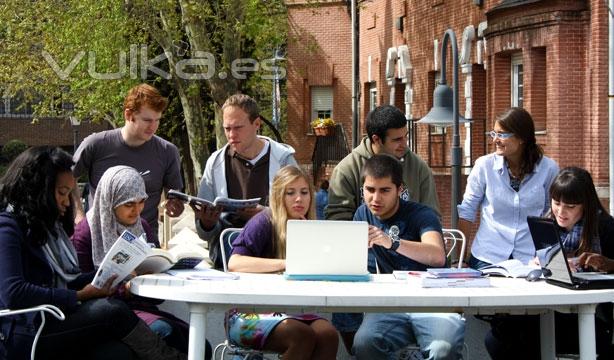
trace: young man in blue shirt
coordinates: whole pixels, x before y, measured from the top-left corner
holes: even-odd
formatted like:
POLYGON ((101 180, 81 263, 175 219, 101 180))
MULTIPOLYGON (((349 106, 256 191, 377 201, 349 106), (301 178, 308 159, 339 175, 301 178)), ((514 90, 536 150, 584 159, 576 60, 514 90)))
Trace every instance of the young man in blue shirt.
MULTIPOLYGON (((422 271, 429 267, 444 267, 446 262, 441 225, 435 211, 424 205, 400 199, 399 195, 402 190, 402 164, 390 155, 375 155, 366 161, 361 172, 363 186, 364 202, 357 210, 354 216, 354 221, 367 221, 369 225, 369 272, 390 273, 394 270, 415 270, 422 271)), ((354 339, 353 352, 358 359, 390 359, 399 349, 416 342, 428 359, 459 359, 463 348, 465 324, 460 315, 453 313, 367 313, 354 339)))

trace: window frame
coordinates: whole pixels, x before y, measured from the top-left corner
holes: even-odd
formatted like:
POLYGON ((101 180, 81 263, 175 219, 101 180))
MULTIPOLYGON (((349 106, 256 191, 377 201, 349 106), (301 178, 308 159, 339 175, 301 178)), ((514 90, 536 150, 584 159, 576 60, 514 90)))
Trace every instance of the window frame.
POLYGON ((514 107, 523 107, 524 103, 524 84, 523 86, 524 74, 522 53, 516 53, 511 56, 510 63, 510 73, 511 77, 510 80, 510 105, 514 107))

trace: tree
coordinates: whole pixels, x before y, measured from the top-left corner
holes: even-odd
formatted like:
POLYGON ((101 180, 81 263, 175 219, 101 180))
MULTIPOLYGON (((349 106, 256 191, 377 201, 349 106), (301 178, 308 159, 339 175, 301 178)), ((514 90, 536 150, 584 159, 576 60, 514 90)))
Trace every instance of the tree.
POLYGON ((183 125, 170 128, 186 130, 189 156, 194 169, 187 179, 200 177, 206 159, 210 153, 208 143, 217 139, 217 146, 223 144, 220 107, 228 96, 238 91, 249 92, 269 84, 273 73, 269 62, 262 60, 272 56, 274 50, 284 44, 287 24, 285 7, 282 0, 127 0, 123 3, 112 0, 89 1, 65 0, 30 1, 6 0, 0 4, 0 84, 0 88, 8 95, 19 94, 36 105, 36 115, 65 115, 67 109, 79 117, 111 122, 115 126, 123 124, 122 102, 127 89, 145 80, 178 96, 183 125))

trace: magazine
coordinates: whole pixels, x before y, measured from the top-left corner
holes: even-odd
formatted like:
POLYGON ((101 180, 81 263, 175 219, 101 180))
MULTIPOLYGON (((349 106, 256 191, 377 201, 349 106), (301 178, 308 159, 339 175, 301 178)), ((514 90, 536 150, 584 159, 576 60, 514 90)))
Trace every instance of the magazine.
POLYGON ((168 199, 178 199, 183 201, 186 203, 200 207, 214 207, 219 206, 225 212, 235 212, 240 209, 256 207, 262 198, 240 199, 232 199, 224 197, 216 197, 214 201, 212 202, 205 199, 193 196, 174 190, 169 190, 167 196, 168 199))
POLYGON ((541 268, 537 264, 529 265, 523 264, 520 260, 514 259, 509 259, 496 264, 494 264, 481 268, 480 271, 485 274, 516 278, 521 277, 526 277, 530 271, 541 268))
POLYGON ((91 284, 98 288, 103 287, 107 280, 114 274, 119 275, 112 285, 114 288, 134 270, 138 275, 164 272, 172 268, 177 269, 191 269, 208 257, 208 252, 201 244, 193 242, 183 242, 167 250, 156 248, 151 248, 150 244, 146 243, 144 234, 137 238, 134 234, 126 230, 119 237, 105 256, 91 284))
POLYGON ((150 246, 146 242, 144 233, 138 238, 126 229, 119 237, 105 256, 96 273, 91 285, 97 288, 102 288, 109 278, 115 274, 118 276, 113 282, 112 287, 116 287, 123 280, 147 257, 151 250, 150 246))

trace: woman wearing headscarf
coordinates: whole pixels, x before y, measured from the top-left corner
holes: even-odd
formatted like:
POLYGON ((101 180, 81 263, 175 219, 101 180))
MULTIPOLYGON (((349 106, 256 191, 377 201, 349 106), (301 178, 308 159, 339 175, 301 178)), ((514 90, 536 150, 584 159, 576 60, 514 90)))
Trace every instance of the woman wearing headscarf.
MULTIPOLYGON (((74 205, 70 194, 77 184, 71 173, 72 157, 61 149, 45 146, 29 148, 13 161, 0 181, 0 308, 18 309, 47 304, 61 307, 67 318, 63 321, 48 317, 39 339, 36 351, 37 359, 115 359, 130 360, 134 358, 157 360, 186 359, 185 355, 170 347, 155 334, 121 301, 107 297, 113 293, 111 286, 114 276, 100 289, 91 285, 94 273, 81 271, 78 266, 76 253, 69 239, 73 229, 73 215, 74 205)), ((42 321, 38 313, 0 316, 0 359, 19 360, 29 358, 36 330, 42 321)))
MULTIPOLYGON (((159 247, 159 243, 151 233, 151 228, 145 219, 140 217, 147 195, 143 178, 135 169, 127 166, 115 166, 106 170, 99 183, 92 204, 84 219, 76 225, 72 240, 77 251, 80 267, 85 271, 95 270, 101 263, 105 255, 123 231, 128 230, 137 237, 144 233, 154 247, 159 247)), ((126 296, 125 291, 119 291, 118 296, 124 299, 137 315, 155 332, 165 339, 168 344, 182 351, 187 351, 188 325, 172 315, 159 310, 153 300, 138 297, 126 296)))

